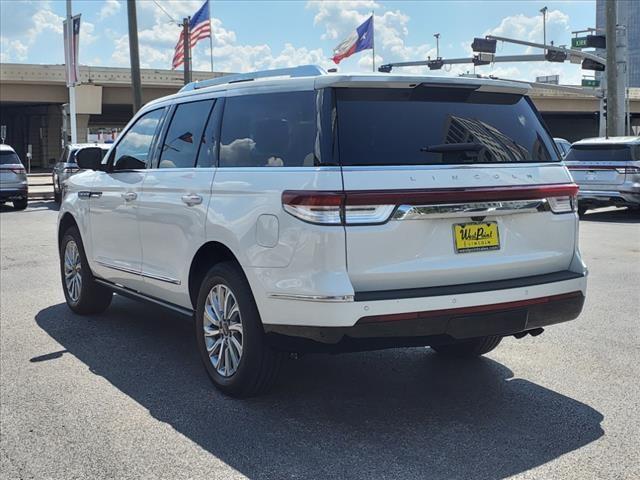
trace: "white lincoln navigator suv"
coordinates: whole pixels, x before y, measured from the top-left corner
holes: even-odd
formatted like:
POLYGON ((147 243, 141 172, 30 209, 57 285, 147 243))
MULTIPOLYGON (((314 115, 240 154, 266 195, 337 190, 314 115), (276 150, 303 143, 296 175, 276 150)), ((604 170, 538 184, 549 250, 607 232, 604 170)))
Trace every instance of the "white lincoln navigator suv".
POLYGON ((248 396, 265 390, 274 380, 283 355, 294 352, 336 352, 408 346, 429 346, 441 355, 478 356, 495 348, 504 336, 538 335, 544 326, 577 318, 584 304, 587 271, 578 248, 577 188, 522 84, 480 79, 409 76, 327 74, 315 66, 229 76, 187 85, 179 93, 151 102, 138 112, 103 159, 101 149, 85 149, 76 160, 85 171, 69 178, 58 221, 62 283, 67 303, 75 313, 88 314, 106 310, 114 293, 158 304, 195 319, 196 343, 210 378, 219 389, 233 396, 248 396))

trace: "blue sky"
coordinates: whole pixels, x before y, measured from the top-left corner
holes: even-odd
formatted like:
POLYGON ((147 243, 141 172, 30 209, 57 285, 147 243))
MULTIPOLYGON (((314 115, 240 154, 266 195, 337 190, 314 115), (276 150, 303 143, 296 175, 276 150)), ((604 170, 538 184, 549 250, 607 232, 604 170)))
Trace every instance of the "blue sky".
MULTIPOLYGON (((474 1, 386 1, 368 0, 324 1, 271 1, 211 0, 214 38, 214 70, 219 71, 245 71, 316 62, 330 68, 332 49, 374 11, 375 15, 376 63, 422 59, 435 55, 434 33, 441 33, 440 53, 444 58, 469 57, 472 37, 491 33, 535 41, 542 41, 542 16, 538 11, 544 6, 548 6, 547 37, 558 45, 570 43, 571 31, 595 26, 595 1, 532 1, 526 0, 474 1)), ((0 0, 0 60, 4 62, 27 63, 63 63, 61 23, 65 13, 65 2, 61 0, 0 0)), ((80 60, 82 64, 129 67, 126 2, 117 0, 73 0, 73 14, 82 13, 82 27, 80 60)), ((144 68, 169 68, 179 30, 156 3, 160 4, 175 20, 194 13, 205 0, 137 0, 141 63, 144 68)), ((583 74, 578 65, 539 63, 499 64, 477 68, 478 73, 530 80, 537 75, 560 74, 562 83, 578 83, 583 74)), ((371 71, 372 53, 366 50, 340 63, 339 71, 371 71)), ((209 70, 209 41, 203 40, 195 47, 194 62, 197 69, 209 70)), ((498 54, 526 53, 524 47, 498 45, 498 54)), ((451 75, 474 70, 470 64, 439 73, 451 75)), ((427 73, 425 67, 401 70, 408 73, 427 73)))

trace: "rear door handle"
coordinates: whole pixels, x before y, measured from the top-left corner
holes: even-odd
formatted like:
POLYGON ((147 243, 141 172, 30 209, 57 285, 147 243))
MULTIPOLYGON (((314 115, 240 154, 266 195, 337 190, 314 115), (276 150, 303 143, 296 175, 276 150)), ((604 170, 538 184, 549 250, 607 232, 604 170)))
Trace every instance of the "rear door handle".
POLYGON ((201 204, 203 200, 201 196, 196 194, 188 194, 182 196, 182 201, 189 206, 192 206, 201 204))
POLYGON ((129 202, 135 200, 137 197, 137 193, 133 192, 125 192, 127 193, 122 193, 121 196, 125 201, 129 202))

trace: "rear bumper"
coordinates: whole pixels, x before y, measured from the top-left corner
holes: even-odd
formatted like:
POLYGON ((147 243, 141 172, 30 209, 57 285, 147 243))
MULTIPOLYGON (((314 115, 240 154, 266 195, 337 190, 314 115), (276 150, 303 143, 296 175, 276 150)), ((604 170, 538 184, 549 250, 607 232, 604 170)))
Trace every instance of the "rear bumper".
MULTIPOLYGON (((346 351, 403 346, 436 344, 443 341, 489 335, 508 335, 575 319, 581 312, 586 292, 586 272, 582 274, 567 272, 564 280, 533 284, 522 281, 517 284, 503 283, 490 290, 484 284, 474 291, 440 292, 420 292, 430 296, 376 300, 365 299, 351 302, 319 302, 278 299, 273 301, 281 313, 278 324, 264 323, 265 332, 272 345, 286 350, 299 351, 346 351)), ((548 275, 550 279, 563 277, 558 273, 548 275)), ((271 316, 263 314, 263 321, 271 316)))
POLYGON ((0 189, 0 201, 20 200, 28 197, 28 187, 20 188, 3 189, 5 188, 0 189))
POLYGON ((330 352, 368 350, 394 347, 435 345, 449 341, 491 335, 511 335, 550 325, 569 321, 578 317, 582 310, 585 298, 582 290, 569 293, 514 302, 479 306, 378 316, 367 316, 360 318, 354 327, 334 328, 326 327, 280 326, 265 326, 268 341, 273 346, 282 350, 330 352))
POLYGON ((640 205, 640 188, 632 188, 622 183, 618 188, 610 186, 604 188, 584 187, 580 187, 578 198, 579 203, 588 205, 592 204, 596 205, 607 206, 626 205, 635 206, 640 205))

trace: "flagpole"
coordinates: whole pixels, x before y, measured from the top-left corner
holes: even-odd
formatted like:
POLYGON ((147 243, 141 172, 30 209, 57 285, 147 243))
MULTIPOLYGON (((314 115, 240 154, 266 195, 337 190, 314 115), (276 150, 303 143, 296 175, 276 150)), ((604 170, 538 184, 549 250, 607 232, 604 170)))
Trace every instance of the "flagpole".
POLYGON ((210 39, 210 57, 211 73, 213 73, 213 44, 212 37, 213 33, 212 16, 211 4, 211 0, 209 0, 209 5, 208 3, 209 11, 210 33, 209 35, 210 39))
POLYGON ((374 11, 372 11, 372 29, 373 33, 372 52, 372 70, 375 74, 376 69, 375 66, 375 32, 374 15, 374 11))

